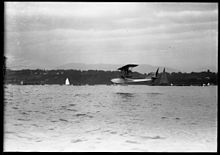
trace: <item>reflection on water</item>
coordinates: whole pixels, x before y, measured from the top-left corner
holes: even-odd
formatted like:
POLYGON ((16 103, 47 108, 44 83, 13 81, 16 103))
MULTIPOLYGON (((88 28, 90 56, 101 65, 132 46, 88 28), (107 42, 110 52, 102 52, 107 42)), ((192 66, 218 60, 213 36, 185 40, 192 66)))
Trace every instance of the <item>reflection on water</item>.
POLYGON ((119 92, 115 93, 117 97, 119 102, 131 102, 131 104, 134 99, 135 99, 136 95, 135 93, 128 93, 122 92, 119 92))
POLYGON ((150 96, 155 96, 162 95, 162 93, 153 92, 151 93, 145 93, 150 96))
POLYGON ((120 96, 121 98, 126 99, 132 98, 136 96, 135 95, 134 93, 127 93, 117 92, 116 94, 120 96))

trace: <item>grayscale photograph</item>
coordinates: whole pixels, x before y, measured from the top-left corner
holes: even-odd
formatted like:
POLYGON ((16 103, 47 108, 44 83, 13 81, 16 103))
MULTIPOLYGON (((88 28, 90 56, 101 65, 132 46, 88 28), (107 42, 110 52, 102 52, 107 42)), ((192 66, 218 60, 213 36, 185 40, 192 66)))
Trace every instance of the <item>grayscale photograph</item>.
POLYGON ((4 95, 3 100, 4 104, 3 115, 3 152, 217 152, 217 128, 218 50, 218 3, 154 2, 4 2, 4 53, 3 70, 4 78, 3 85, 4 95))

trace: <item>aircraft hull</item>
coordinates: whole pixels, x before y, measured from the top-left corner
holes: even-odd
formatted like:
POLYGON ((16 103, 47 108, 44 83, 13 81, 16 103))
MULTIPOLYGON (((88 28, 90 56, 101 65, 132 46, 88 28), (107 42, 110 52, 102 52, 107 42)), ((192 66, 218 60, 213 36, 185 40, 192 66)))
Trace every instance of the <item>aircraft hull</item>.
POLYGON ((122 84, 131 85, 152 85, 152 79, 136 79, 122 78, 117 78, 113 79, 110 81, 114 84, 121 84, 124 85, 122 84))

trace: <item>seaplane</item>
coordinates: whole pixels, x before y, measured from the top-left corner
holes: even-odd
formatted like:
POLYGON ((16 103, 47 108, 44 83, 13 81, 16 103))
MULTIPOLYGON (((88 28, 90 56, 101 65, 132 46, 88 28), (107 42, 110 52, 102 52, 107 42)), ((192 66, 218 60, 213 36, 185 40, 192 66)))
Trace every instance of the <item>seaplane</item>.
POLYGON ((121 74, 120 78, 115 78, 111 79, 111 82, 114 84, 127 84, 138 83, 143 82, 150 81, 154 82, 158 77, 158 75, 159 67, 156 71, 155 74, 150 74, 146 76, 147 77, 141 79, 137 79, 133 78, 131 74, 132 72, 132 68, 138 66, 137 64, 128 64, 124 66, 117 69, 121 72, 121 74))

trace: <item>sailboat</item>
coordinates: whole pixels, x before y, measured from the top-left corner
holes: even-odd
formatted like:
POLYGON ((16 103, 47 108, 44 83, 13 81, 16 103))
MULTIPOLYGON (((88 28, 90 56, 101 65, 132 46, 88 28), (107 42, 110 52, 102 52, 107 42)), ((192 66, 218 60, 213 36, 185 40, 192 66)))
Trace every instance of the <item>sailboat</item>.
POLYGON ((67 78, 66 77, 65 84, 66 85, 70 85, 69 79, 67 78))
POLYGON ((165 71, 165 67, 163 71, 163 72, 160 78, 159 85, 165 85, 163 86, 169 85, 169 82, 165 71))

